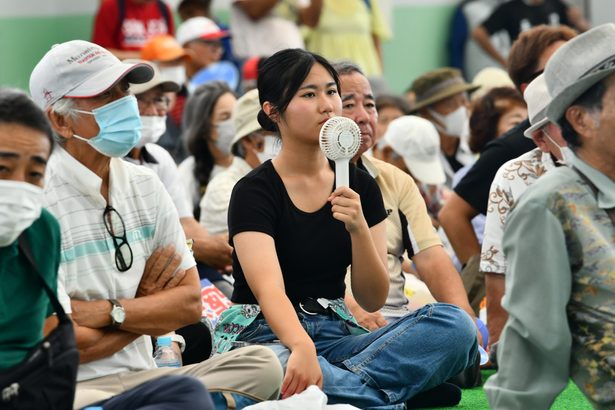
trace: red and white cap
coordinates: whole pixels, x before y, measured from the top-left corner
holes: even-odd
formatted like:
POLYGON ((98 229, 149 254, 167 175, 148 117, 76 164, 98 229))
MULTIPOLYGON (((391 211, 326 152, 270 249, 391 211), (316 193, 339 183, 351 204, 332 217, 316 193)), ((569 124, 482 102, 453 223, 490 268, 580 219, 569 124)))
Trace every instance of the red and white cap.
POLYGON ((73 40, 63 43, 54 45, 42 58, 31 73, 30 80, 30 92, 33 99, 41 108, 45 109, 55 102, 64 97, 73 98, 88 98, 96 96, 108 90, 125 77, 129 83, 138 84, 149 81, 154 75, 153 69, 147 63, 124 63, 103 47, 83 40, 73 40))
POLYGON ((214 21, 206 17, 194 17, 187 20, 180 25, 177 30, 176 37, 177 41, 184 47, 188 42, 199 39, 206 40, 218 40, 229 36, 229 32, 221 29, 214 21))

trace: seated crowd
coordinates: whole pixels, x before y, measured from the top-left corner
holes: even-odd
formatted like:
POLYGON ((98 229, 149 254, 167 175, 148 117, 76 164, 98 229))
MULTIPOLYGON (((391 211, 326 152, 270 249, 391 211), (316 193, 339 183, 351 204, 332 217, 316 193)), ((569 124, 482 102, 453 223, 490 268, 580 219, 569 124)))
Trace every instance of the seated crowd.
MULTIPOLYGON (((183 22, 175 35, 155 36, 136 51, 74 39, 50 48, 30 74, 30 94, 0 87, 0 272, 4 284, 0 292, 0 408, 24 408, 24 402, 55 409, 100 406, 105 409, 242 408, 262 401, 286 399, 316 385, 332 404, 348 404, 365 410, 457 406, 463 389, 482 385, 480 368, 498 368, 484 386, 492 408, 548 408, 571 378, 595 408, 615 407, 615 269, 615 156, 610 125, 615 119, 615 24, 602 25, 579 35, 569 27, 538 26, 522 33, 512 45, 505 72, 493 70, 469 83, 458 69, 447 67, 425 73, 410 83, 411 100, 378 91, 370 75, 379 70, 377 41, 368 67, 288 46, 238 63, 254 72, 241 83, 211 71, 211 64, 222 59, 222 41, 229 37, 195 1, 181 1, 183 22), (340 116, 349 119, 360 131, 359 148, 348 164, 349 184, 337 185, 338 166, 322 152, 318 138, 327 119, 340 116), (35 393, 16 387, 20 372, 36 350, 63 333, 62 350, 79 352, 67 358, 63 386, 54 385, 57 363, 35 393), (205 315, 201 287, 212 283, 229 305, 212 323, 205 315), (412 307, 408 278, 423 282, 433 303, 412 307), (178 365, 162 366, 158 353, 164 346, 167 336, 178 365)), ((329 2, 313 1, 298 14, 318 35, 318 14, 329 2)), ((254 10, 236 8, 234 18, 247 18, 254 10)))

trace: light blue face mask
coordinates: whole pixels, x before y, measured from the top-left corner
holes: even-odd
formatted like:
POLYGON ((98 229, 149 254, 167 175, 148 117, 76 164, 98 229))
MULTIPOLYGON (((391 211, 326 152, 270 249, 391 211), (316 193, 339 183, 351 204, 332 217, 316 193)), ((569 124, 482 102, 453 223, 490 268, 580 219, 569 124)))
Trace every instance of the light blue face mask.
POLYGON ((74 137, 88 143, 95 149, 102 154, 109 157, 122 157, 128 154, 135 146, 141 137, 141 128, 142 126, 136 97, 129 95, 90 111, 74 110, 78 112, 93 115, 99 127, 99 135, 89 139, 74 134, 74 137))

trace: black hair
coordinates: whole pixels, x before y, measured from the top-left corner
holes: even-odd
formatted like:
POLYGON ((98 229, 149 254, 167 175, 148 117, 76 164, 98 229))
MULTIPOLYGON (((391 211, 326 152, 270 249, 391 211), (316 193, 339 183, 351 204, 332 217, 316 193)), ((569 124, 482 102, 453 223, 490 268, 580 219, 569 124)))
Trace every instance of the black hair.
POLYGON ((375 101, 377 111, 387 108, 395 108, 402 112, 404 116, 410 114, 410 108, 406 100, 396 95, 389 95, 387 94, 378 96, 375 101))
POLYGON ((7 88, 0 88, 0 124, 18 124, 44 133, 48 139, 52 150, 54 145, 53 140, 53 134, 52 129, 43 111, 25 93, 20 90, 7 88))
MULTIPOLYGON (((593 85, 580 96, 572 103, 569 106, 577 105, 582 107, 589 111, 601 111, 603 106, 602 101, 607 89, 604 79, 593 85)), ((566 109, 558 121, 563 137, 572 148, 576 148, 581 146, 581 142, 580 137, 574 128, 566 118, 565 114, 566 109)))
MULTIPOLYGON (((301 49, 284 49, 267 58, 258 71, 257 85, 261 107, 266 100, 273 106, 274 113, 281 116, 309 73, 314 64, 319 64, 325 68, 334 79, 339 94, 340 84, 336 71, 324 57, 301 49)), ((279 132, 277 125, 261 108, 257 117, 259 123, 265 131, 279 132)))
POLYGON ((185 106, 182 119, 182 133, 181 137, 189 153, 194 157, 195 161, 194 174, 200 186, 206 186, 209 181, 214 165, 214 159, 209 147, 208 143, 211 139, 213 124, 211 119, 216 103, 223 94, 233 93, 226 83, 221 81, 214 81, 202 85, 195 89, 188 99, 185 106))

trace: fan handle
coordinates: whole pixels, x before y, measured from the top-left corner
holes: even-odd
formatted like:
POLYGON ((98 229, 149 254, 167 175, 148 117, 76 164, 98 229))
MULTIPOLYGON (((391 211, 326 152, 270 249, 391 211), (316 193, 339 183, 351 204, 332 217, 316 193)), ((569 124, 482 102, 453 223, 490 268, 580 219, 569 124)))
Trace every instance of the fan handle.
POLYGON ((336 185, 336 189, 342 186, 349 186, 349 158, 340 158, 335 161, 335 169, 336 185))

